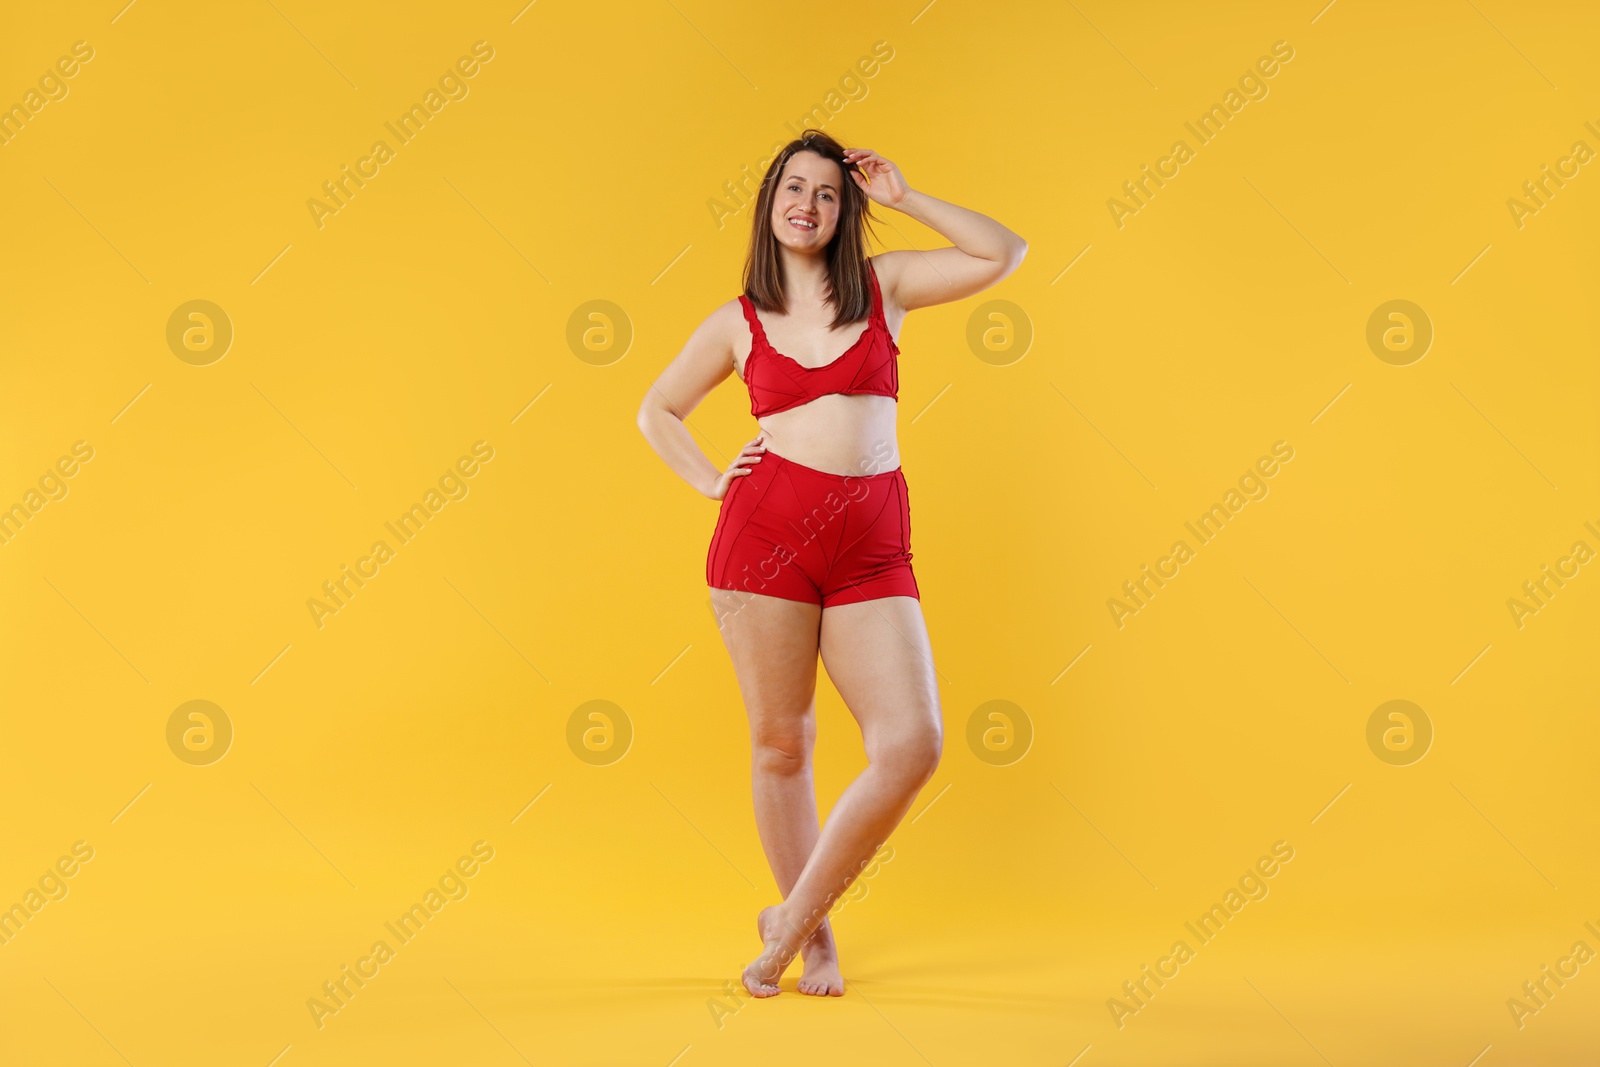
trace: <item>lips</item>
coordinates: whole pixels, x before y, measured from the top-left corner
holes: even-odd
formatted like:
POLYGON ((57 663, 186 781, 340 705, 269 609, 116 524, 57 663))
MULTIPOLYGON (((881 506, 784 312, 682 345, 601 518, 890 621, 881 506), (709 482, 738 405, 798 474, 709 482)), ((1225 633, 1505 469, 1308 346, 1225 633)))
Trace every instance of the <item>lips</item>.
POLYGON ((793 217, 788 220, 793 227, 809 232, 814 231, 818 228, 816 223, 810 220, 799 217, 793 217))

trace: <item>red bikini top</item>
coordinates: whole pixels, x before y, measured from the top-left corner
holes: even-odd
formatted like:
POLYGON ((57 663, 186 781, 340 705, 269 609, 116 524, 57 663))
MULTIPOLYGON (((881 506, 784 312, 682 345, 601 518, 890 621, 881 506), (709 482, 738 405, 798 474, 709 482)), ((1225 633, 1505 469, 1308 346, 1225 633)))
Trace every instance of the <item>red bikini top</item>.
POLYGON ((875 270, 869 258, 868 265, 872 294, 872 307, 867 325, 855 343, 839 357, 821 367, 809 368, 772 348, 749 297, 741 294, 739 299, 752 333, 752 347, 743 372, 751 399, 751 414, 756 417, 781 412, 828 394, 883 395, 898 400, 898 346, 891 336, 882 309, 882 301, 875 270))

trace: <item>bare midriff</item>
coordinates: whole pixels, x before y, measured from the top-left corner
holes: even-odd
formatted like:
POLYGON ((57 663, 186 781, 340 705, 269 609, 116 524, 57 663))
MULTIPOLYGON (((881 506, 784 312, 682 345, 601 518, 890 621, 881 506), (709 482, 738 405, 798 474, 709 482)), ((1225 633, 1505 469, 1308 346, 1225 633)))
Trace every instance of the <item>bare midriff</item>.
POLYGON ((827 394, 793 408, 764 416, 757 421, 765 435, 768 450, 796 463, 833 474, 862 476, 889 472, 901 466, 896 435, 897 402, 893 397, 878 395, 827 394))

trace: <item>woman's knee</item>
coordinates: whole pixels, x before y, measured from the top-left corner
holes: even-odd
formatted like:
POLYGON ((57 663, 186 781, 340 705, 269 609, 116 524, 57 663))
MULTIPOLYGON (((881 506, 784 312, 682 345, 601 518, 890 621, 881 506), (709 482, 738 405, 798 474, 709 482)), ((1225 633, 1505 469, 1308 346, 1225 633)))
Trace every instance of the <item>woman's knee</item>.
POLYGON ((871 764, 921 786, 934 775, 942 756, 942 729, 936 721, 888 731, 868 744, 867 755, 871 764))
POLYGON ((753 728, 751 736, 753 767, 758 773, 783 776, 792 776, 806 771, 809 765, 813 739, 809 718, 805 721, 777 726, 758 726, 753 728))

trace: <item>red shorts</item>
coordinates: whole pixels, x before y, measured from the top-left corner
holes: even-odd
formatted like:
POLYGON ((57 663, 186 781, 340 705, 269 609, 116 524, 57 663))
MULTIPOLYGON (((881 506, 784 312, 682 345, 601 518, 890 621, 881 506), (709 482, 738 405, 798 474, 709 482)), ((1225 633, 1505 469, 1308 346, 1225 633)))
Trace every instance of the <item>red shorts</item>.
POLYGON ((902 469, 870 475, 839 475, 804 466, 767 450, 760 461, 749 465, 752 474, 736 476, 725 493, 707 559, 707 584, 713 588, 742 591, 829 606, 893 596, 921 598, 911 565, 909 498, 902 469))

